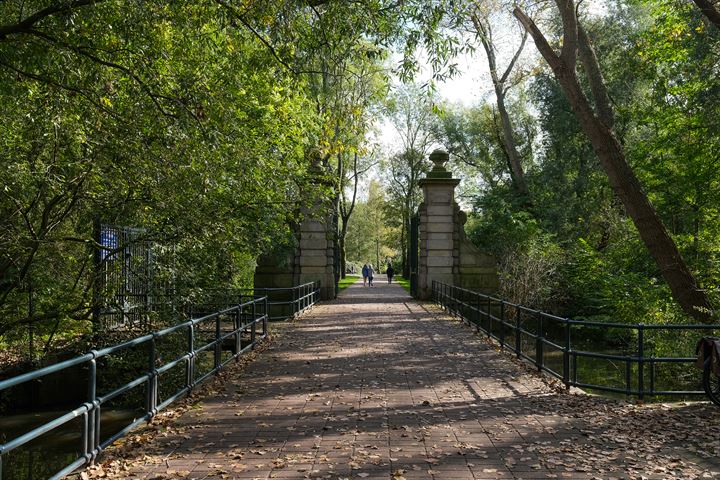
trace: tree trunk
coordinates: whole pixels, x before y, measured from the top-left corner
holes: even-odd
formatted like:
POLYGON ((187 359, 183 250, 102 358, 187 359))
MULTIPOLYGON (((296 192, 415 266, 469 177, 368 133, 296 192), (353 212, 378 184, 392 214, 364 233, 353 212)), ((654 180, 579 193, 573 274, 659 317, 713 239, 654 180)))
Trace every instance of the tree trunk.
POLYGON ((410 269, 408 253, 408 237, 407 232, 410 232, 408 227, 409 223, 407 218, 404 218, 401 230, 401 240, 402 262, 402 274, 403 278, 408 279, 410 278, 410 269))
POLYGON ((550 66, 562 88, 584 132, 589 139, 615 193, 619 197, 670 288, 673 296, 685 313, 698 320, 705 322, 713 322, 713 309, 706 292, 698 288, 695 279, 642 188, 638 179, 626 161, 622 147, 610 129, 597 117, 579 84, 575 70, 575 53, 565 49, 577 47, 577 20, 574 16, 575 6, 573 1, 557 0, 562 15, 565 35, 563 52, 558 56, 532 20, 517 7, 513 12, 533 38, 538 49, 550 66))
POLYGON ((517 191, 520 195, 527 196, 529 192, 520 160, 515 140, 513 136, 512 124, 505 105, 505 95, 501 88, 495 87, 496 93, 498 110, 500 117, 503 135, 503 141, 510 166, 514 185, 517 191))
POLYGON ((358 168, 358 154, 355 152, 353 164, 353 193, 349 207, 344 195, 345 177, 345 171, 343 158, 341 154, 338 154, 338 179, 340 187, 339 200, 339 214, 342 225, 338 233, 340 272, 340 278, 346 278, 346 256, 345 241, 347 233, 349 219, 353 212, 355 206, 357 195, 359 175, 358 168))
POLYGON ((471 18, 477 30, 486 55, 495 93, 502 131, 502 141, 509 165, 513 185, 519 194, 523 196, 528 196, 528 189, 514 136, 512 123, 506 107, 505 100, 506 96, 505 83, 525 45, 525 36, 509 65, 503 74, 499 76, 497 70, 497 64, 494 46, 492 42, 492 31, 490 25, 481 20, 477 14, 472 14, 471 18))
POLYGON ((701 10, 712 23, 718 28, 720 28, 720 10, 709 0, 693 0, 694 2, 701 10))
POLYGON ((346 278, 346 270, 347 272, 346 263, 345 238, 344 235, 338 237, 339 249, 340 276, 342 279, 346 278))

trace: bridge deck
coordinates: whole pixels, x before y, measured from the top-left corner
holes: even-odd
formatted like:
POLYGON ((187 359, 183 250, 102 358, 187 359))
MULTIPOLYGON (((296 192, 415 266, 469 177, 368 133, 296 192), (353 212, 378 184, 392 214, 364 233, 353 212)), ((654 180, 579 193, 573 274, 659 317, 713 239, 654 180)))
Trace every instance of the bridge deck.
POLYGON ((282 326, 283 333, 236 379, 176 420, 170 429, 139 449, 125 451, 126 459, 105 465, 102 474, 122 478, 207 478, 266 479, 341 478, 398 479, 592 478, 693 478, 720 476, 720 411, 704 403, 640 406, 580 394, 570 395, 548 384, 528 369, 434 308, 415 303, 399 286, 378 282, 374 288, 352 285, 336 301, 324 303, 298 321, 282 326))

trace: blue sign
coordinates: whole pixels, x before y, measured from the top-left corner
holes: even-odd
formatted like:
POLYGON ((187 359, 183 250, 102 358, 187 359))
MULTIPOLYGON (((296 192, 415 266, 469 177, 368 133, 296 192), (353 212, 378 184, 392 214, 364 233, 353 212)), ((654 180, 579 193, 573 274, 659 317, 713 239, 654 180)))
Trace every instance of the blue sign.
POLYGON ((100 252, 101 260, 114 260, 117 256, 117 251, 119 244, 118 233, 114 229, 102 226, 100 234, 100 242, 101 250, 100 252))

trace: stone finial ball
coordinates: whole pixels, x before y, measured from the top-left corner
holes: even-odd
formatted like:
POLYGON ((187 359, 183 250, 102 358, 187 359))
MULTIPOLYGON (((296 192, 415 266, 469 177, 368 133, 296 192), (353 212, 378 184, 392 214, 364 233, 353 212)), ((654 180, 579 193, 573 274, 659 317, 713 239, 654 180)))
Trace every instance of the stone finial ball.
POLYGON ((433 170, 444 170, 444 166, 449 160, 449 154, 445 151, 441 149, 436 149, 429 155, 429 159, 435 164, 433 170))

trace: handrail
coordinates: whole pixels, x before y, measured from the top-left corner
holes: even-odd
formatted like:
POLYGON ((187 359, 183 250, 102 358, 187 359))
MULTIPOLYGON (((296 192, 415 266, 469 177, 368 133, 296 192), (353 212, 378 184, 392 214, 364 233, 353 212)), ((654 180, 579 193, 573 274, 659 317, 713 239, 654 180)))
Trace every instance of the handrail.
POLYGON ((242 296, 236 305, 115 345, 90 352, 74 358, 5 380, 0 381, 0 393, 17 386, 77 367, 88 369, 86 401, 29 431, 10 439, 0 439, 0 476, 2 480, 8 455, 22 446, 52 431, 62 427, 78 417, 83 417, 80 456, 50 477, 58 479, 85 465, 92 463, 101 450, 142 423, 147 422, 168 405, 192 391, 197 385, 218 372, 230 361, 238 358, 268 336, 269 306, 268 295, 257 295, 258 290, 277 292, 283 290, 292 294, 291 301, 273 303, 292 306, 290 316, 296 316, 311 308, 319 299, 319 281, 283 289, 255 289, 252 294, 242 296), (147 348, 146 370, 138 373, 133 379, 102 394, 98 393, 98 370, 102 368, 99 361, 117 354, 139 348, 147 348), (143 385, 147 388, 143 404, 144 415, 127 423, 107 439, 101 437, 101 411, 104 404, 143 385), (184 365, 184 382, 163 399, 160 394, 161 374, 184 365), (159 357, 158 342, 172 334, 184 335, 183 349, 173 358, 165 360, 159 357), (204 352, 212 355, 212 369, 200 373, 198 360, 204 352), (227 358, 223 358, 223 347, 229 346, 232 354, 227 358))
MULTIPOLYGON (((244 291, 251 291, 253 296, 267 296, 269 299, 268 306, 273 307, 288 307, 293 316, 300 315, 310 308, 319 300, 320 288, 320 281, 315 281, 292 287, 260 287, 249 289, 241 289, 244 291), (290 292, 291 296, 289 300, 280 300, 284 295, 281 294, 290 292)), ((270 321, 282 320, 288 317, 285 313, 285 308, 280 308, 278 315, 270 315, 270 321)))
POLYGON ((270 321, 277 321, 300 315, 313 306, 320 299, 320 281, 314 281, 291 287, 263 287, 228 289, 217 289, 216 292, 225 294, 226 298, 237 298, 249 296, 255 298, 264 296, 268 296, 269 316, 270 321))
POLYGON ((675 364, 691 364, 695 362, 694 351, 679 352, 683 356, 647 355, 653 345, 645 336, 650 333, 657 334, 664 331, 673 334, 674 341, 684 332, 704 331, 711 334, 720 332, 720 325, 637 324, 575 320, 550 314, 489 295, 436 281, 432 281, 432 293, 434 301, 452 314, 459 317, 500 344, 501 349, 507 349, 533 364, 539 371, 543 371, 561 380, 567 387, 574 386, 608 392, 614 392, 637 397, 641 400, 646 396, 703 395, 698 374, 696 389, 657 388, 659 366, 675 364), (599 329, 623 332, 633 338, 633 351, 622 354, 593 351, 583 344, 578 344, 576 339, 589 329, 599 329), (578 359, 584 358, 617 363, 624 366, 623 387, 599 382, 583 382, 578 367, 578 359), (561 354, 562 361, 548 362, 547 350, 561 354))

